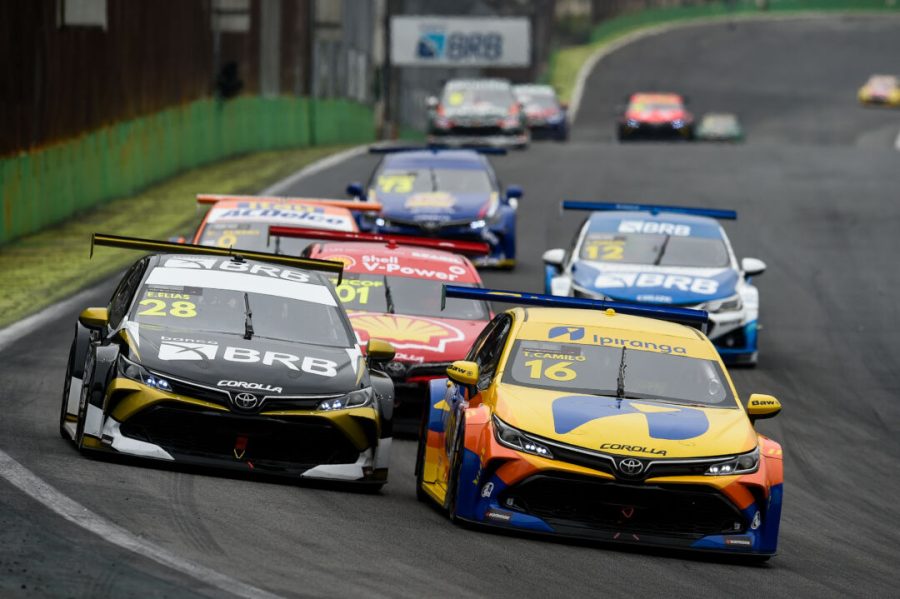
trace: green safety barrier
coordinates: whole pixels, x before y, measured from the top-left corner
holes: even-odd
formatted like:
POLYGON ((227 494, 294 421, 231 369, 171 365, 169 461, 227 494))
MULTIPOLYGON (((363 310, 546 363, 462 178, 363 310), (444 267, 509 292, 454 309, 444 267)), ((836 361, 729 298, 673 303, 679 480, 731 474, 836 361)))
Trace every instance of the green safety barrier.
POLYGON ((193 167, 243 153, 282 148, 372 142, 375 138, 374 116, 370 108, 348 100, 287 97, 263 98, 246 96, 227 101, 206 99, 93 131, 74 139, 0 159, 0 245, 63 221, 72 215, 114 198, 130 195, 152 183, 193 167))

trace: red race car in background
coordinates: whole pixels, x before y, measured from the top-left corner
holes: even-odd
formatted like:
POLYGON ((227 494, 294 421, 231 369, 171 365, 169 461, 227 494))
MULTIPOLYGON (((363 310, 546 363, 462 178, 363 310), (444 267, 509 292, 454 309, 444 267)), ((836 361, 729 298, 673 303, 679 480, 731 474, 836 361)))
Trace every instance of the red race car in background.
POLYGON ((379 212, 382 207, 380 203, 310 198, 198 194, 197 199, 198 204, 211 206, 191 239, 193 244, 293 255, 297 256, 309 244, 309 240, 272 238, 268 237, 268 226, 283 225, 316 229, 353 232, 358 230, 352 211, 364 211, 379 212))
POLYGON ((395 383, 398 400, 420 408, 425 403, 429 380, 445 376, 448 364, 465 356, 474 341, 492 316, 489 304, 485 301, 448 299, 442 310, 442 284, 474 287, 483 286, 478 272, 470 260, 460 254, 483 255, 490 251, 485 243, 360 233, 346 233, 285 227, 270 227, 270 236, 323 240, 309 246, 302 256, 343 262, 345 266, 341 283, 335 281, 337 294, 347 311, 361 345, 371 338, 389 341, 396 349, 395 359, 384 367, 395 383))
POLYGON ((630 96, 627 108, 617 123, 617 137, 621 141, 644 138, 663 139, 694 139, 694 116, 685 108, 686 101, 682 95, 671 93, 636 93, 630 96))

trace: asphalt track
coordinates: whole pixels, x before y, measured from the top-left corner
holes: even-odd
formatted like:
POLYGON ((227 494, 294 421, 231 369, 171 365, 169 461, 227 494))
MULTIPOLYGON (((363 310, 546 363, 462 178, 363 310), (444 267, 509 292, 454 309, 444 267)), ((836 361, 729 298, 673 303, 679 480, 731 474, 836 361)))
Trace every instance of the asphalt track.
MULTIPOLYGON (((774 393, 786 405, 782 415, 759 426, 785 446, 786 478, 780 554, 761 567, 667 553, 557 542, 462 529, 415 500, 412 474, 414 443, 396 442, 390 484, 377 496, 82 458, 56 434, 58 405, 75 311, 43 325, 0 352, 0 448, 62 492, 103 517, 177 555, 266 590, 288 596, 461 596, 524 597, 589 596, 897 596, 896 572, 900 559, 900 401, 900 356, 897 339, 900 236, 900 155, 891 148, 900 113, 862 108, 855 104, 855 89, 873 71, 895 72, 900 49, 900 21, 883 17, 829 18, 689 27, 636 42, 603 60, 590 77, 570 144, 547 143, 494 161, 504 181, 525 187, 519 226, 520 266, 512 273, 487 274, 489 286, 540 290, 542 250, 567 244, 579 217, 557 213, 559 198, 670 202, 739 209, 740 221, 726 225, 739 256, 760 257, 770 268, 759 280, 763 325, 760 367, 733 372, 739 391, 774 393), (615 109, 626 92, 652 87, 688 93, 695 111, 728 110, 742 115, 749 142, 740 146, 642 143, 622 146, 613 141, 615 109)), ((222 592, 108 543, 60 518, 0 478, 0 596, 119 597, 222 596, 222 592)), ((363 155, 308 179, 291 192, 334 195, 351 179, 365 179, 374 159, 363 155)), ((93 303, 104 304, 111 289, 98 287, 93 303)))

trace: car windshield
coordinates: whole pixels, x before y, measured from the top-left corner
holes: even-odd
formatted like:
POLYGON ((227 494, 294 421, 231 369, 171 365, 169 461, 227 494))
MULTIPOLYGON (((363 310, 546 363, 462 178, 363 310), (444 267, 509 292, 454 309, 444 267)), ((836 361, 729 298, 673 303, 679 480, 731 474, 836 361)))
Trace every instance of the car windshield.
POLYGON ((471 83, 471 84, 446 85, 441 101, 442 105, 451 109, 468 108, 499 108, 505 110, 516 101, 510 87, 497 84, 485 84, 471 83))
POLYGON ((205 226, 200 237, 200 245, 221 247, 290 255, 298 256, 313 240, 295 238, 269 237, 268 232, 268 226, 282 223, 274 223, 255 222, 253 223, 210 223, 205 226))
POLYGON ((631 234, 613 233, 589 233, 582 244, 579 255, 584 260, 608 262, 620 264, 636 264, 690 267, 724 267, 729 265, 729 257, 726 245, 722 239, 661 234, 635 233, 631 234))
MULTIPOLYGON (((344 272, 342 283, 335 288, 338 296, 346 310, 387 313, 466 320, 490 320, 489 311, 485 302, 456 298, 447 298, 444 310, 440 308, 443 282, 422 280, 417 278, 374 275, 344 272)), ((460 286, 473 287, 472 283, 455 283, 460 286)))
POLYGON ((510 358, 511 366, 507 366, 503 376, 504 382, 531 387, 591 395, 616 397, 619 389, 623 398, 651 400, 687 405, 697 405, 717 407, 736 407, 736 402, 720 366, 716 361, 695 358, 673 353, 679 348, 670 345, 644 343, 655 347, 657 351, 647 351, 630 348, 624 349, 624 370, 622 369, 623 347, 522 340, 516 340, 510 358))
POLYGON ((516 98, 525 106, 526 110, 533 109, 539 109, 558 108, 558 104, 555 93, 548 91, 516 90, 516 98))
MULTIPOLYGON (((244 336, 247 331, 247 303, 252 313, 250 320, 254 336, 303 343, 347 347, 352 345, 344 318, 338 306, 269 294, 253 292, 252 279, 258 279, 261 285, 267 281, 262 277, 243 275, 251 283, 246 286, 238 284, 229 289, 205 288, 182 285, 149 283, 141 288, 129 318, 132 322, 164 328, 176 328, 181 331, 226 333, 244 336)), ((291 284, 287 281, 277 281, 280 286, 285 287, 291 284)))
POLYGON ((629 107, 629 111, 636 111, 640 112, 649 111, 664 111, 679 110, 683 108, 682 104, 675 102, 661 102, 655 101, 651 102, 638 100, 631 103, 629 107))
POLYGON ((475 169, 449 169, 436 168, 432 169, 383 169, 376 178, 376 186, 378 191, 384 193, 398 193, 402 194, 413 193, 443 192, 452 193, 491 193, 494 189, 487 171, 475 169))

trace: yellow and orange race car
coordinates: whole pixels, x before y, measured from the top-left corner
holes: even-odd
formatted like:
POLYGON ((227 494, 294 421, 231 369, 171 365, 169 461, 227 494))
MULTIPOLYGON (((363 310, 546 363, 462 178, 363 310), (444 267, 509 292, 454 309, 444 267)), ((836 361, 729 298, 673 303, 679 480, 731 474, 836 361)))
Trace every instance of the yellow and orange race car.
POLYGON ((874 104, 881 105, 900 106, 900 77, 893 75, 872 75, 864 85, 858 90, 858 98, 861 104, 874 104))
POLYGON ((444 506, 451 518, 496 527, 605 541, 743 554, 762 561, 776 552, 780 519, 783 475, 781 446, 754 430, 754 420, 775 416, 782 406, 770 395, 752 394, 744 407, 714 346, 701 331, 681 323, 703 327, 708 317, 703 311, 460 287, 445 286, 445 297, 490 300, 539 307, 517 307, 497 315, 479 336, 465 360, 453 363, 447 370, 449 378, 431 381, 430 408, 422 420, 416 468, 418 498, 444 506))

